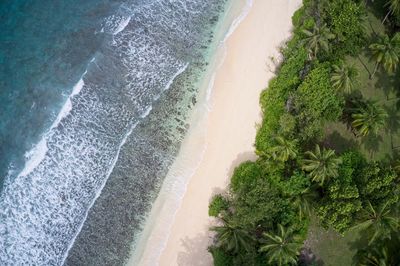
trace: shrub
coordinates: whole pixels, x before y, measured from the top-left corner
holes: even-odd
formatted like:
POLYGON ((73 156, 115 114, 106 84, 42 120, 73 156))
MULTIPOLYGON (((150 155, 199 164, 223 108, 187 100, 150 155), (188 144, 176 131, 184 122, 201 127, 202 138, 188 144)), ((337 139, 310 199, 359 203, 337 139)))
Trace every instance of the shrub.
POLYGON ((305 15, 305 7, 303 6, 294 13, 292 17, 292 23, 295 28, 300 27, 302 25, 305 15))
POLYGON ((337 37, 337 43, 333 46, 334 54, 340 56, 347 54, 355 55, 359 53, 360 49, 365 42, 365 36, 363 23, 363 19, 366 15, 365 8, 360 4, 358 4, 351 0, 335 0, 329 2, 326 12, 326 22, 331 30, 337 37))
POLYGON ((213 197, 209 205, 209 210, 208 212, 209 216, 216 217, 223 211, 227 210, 229 207, 229 202, 221 195, 220 194, 213 196, 213 197))
POLYGON ((341 115, 343 110, 344 102, 343 98, 335 94, 330 82, 330 65, 326 63, 319 66, 310 72, 304 81, 299 87, 295 97, 295 105, 300 133, 300 138, 304 141, 319 137, 321 134, 323 124, 327 121, 336 121, 341 115))
POLYGON ((399 201, 399 197, 398 193, 399 185, 396 181, 398 176, 394 170, 387 166, 382 163, 372 162, 366 166, 356 180, 363 201, 369 200, 374 206, 378 206, 386 202, 394 203, 399 201))
POLYGON ((346 153, 341 156, 342 162, 339 172, 339 177, 332 179, 328 185, 326 194, 322 199, 318 211, 318 215, 323 226, 327 228, 331 227, 337 231, 342 233, 349 229, 354 223, 355 214, 361 209, 362 203, 356 183, 354 181, 362 171, 365 164, 365 159, 360 153, 351 151, 346 153))
POLYGON ((283 136, 284 137, 291 137, 294 135, 296 127, 297 122, 295 117, 289 113, 286 112, 281 115, 279 123, 280 123, 280 128, 278 134, 283 136))
POLYGON ((289 201, 281 197, 278 188, 274 186, 266 179, 258 179, 253 182, 244 184, 238 192, 235 193, 232 202, 232 208, 235 209, 233 218, 236 224, 243 228, 253 228, 260 226, 270 228, 274 225, 274 221, 281 221, 281 223, 286 224, 293 218, 290 212, 291 205, 289 201))
POLYGON ((209 251, 212 255, 213 256, 214 266, 231 266, 232 264, 232 256, 231 256, 221 249, 223 248, 211 247, 210 246, 209 251))
POLYGON ((230 187, 234 193, 254 183, 259 179, 261 178, 261 167, 255 162, 248 161, 241 164, 237 167, 235 169, 233 175, 231 179, 230 187))
POLYGON ((286 100, 289 93, 294 91, 301 82, 300 74, 304 66, 308 56, 306 51, 303 47, 292 54, 292 56, 285 61, 281 67, 278 76, 270 81, 268 89, 264 90, 261 95, 260 102, 263 112, 263 122, 261 126, 258 130, 255 144, 258 151, 266 151, 273 145, 273 139, 277 134, 277 133, 280 128, 280 120, 285 111, 286 100))

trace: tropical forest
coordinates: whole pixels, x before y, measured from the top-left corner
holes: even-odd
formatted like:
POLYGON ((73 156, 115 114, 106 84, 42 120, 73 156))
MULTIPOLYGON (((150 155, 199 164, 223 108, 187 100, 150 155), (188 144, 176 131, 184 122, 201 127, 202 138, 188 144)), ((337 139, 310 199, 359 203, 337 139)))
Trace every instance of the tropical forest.
POLYGON ((209 248, 216 266, 235 265, 330 265, 338 266, 359 265, 399 266, 400 262, 399 204, 400 180, 400 0, 304 0, 302 6, 292 17, 293 35, 281 48, 282 58, 274 71, 276 75, 259 97, 263 116, 262 122, 258 125, 254 148, 258 160, 244 162, 235 168, 228 188, 223 192, 213 196, 209 205, 209 215, 215 218, 215 226, 209 229, 214 233, 214 242, 209 248))

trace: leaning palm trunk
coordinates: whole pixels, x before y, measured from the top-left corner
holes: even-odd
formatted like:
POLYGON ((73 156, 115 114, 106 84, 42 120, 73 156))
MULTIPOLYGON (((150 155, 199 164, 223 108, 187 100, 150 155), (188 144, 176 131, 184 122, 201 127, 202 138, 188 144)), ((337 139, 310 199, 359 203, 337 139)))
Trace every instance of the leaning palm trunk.
POLYGON ((387 20, 389 16, 392 12, 393 11, 389 10, 383 20, 382 19, 382 24, 384 24, 386 20, 387 20))
POLYGON ((371 80, 373 78, 377 71, 379 66, 379 65, 378 61, 375 65, 374 69, 372 73, 370 73, 370 75, 369 79, 371 80))

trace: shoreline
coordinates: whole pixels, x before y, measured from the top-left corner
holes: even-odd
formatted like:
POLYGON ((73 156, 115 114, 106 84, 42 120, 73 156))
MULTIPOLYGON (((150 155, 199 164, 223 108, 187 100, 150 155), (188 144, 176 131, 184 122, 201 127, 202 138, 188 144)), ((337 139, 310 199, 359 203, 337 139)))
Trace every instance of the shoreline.
POLYGON ((206 124, 212 100, 211 95, 215 78, 216 71, 220 68, 226 55, 226 51, 225 42, 247 14, 254 0, 231 0, 223 14, 218 24, 215 29, 213 42, 208 53, 208 60, 209 64, 201 79, 196 84, 199 89, 196 98, 197 102, 187 121, 190 126, 186 135, 182 142, 179 152, 169 170, 150 212, 145 220, 143 229, 137 239, 133 242, 132 247, 131 254, 126 264, 134 266, 139 264, 152 265, 156 264, 155 259, 160 257, 167 241, 174 218, 186 191, 188 183, 198 165, 202 160, 202 155, 205 150, 206 124), (199 141, 196 147, 195 152, 197 156, 193 158, 193 146, 184 144, 191 138, 188 136, 195 136, 199 141), (188 151, 193 159, 189 161, 181 158, 186 158, 185 153, 185 147, 190 147, 188 151), (149 243, 156 243, 156 245, 148 248, 149 243), (146 252, 146 256, 142 254, 146 252))
POLYGON ((179 154, 170 170, 151 212, 149 221, 146 225, 141 242, 146 240, 146 244, 138 248, 130 259, 127 265, 212 265, 212 257, 206 250, 212 240, 212 235, 208 229, 214 220, 208 216, 208 204, 213 194, 224 190, 235 166, 241 162, 255 158, 253 147, 256 131, 256 123, 261 122, 261 111, 259 105, 259 95, 274 75, 269 69, 269 57, 279 58, 279 47, 290 35, 292 14, 301 5, 301 0, 290 1, 272 0, 255 0, 247 15, 230 31, 223 42, 222 51, 217 51, 212 60, 214 64, 213 71, 207 79, 206 89, 200 91, 199 99, 205 98, 205 103, 198 106, 192 118, 191 127, 182 144, 179 154))

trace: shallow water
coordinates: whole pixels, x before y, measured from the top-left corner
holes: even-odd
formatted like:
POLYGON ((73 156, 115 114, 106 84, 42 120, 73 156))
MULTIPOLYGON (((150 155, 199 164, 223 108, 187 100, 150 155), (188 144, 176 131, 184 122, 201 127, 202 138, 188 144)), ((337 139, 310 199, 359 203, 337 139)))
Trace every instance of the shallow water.
POLYGON ((0 196, 0 265, 36 264, 42 265, 120 265, 128 258, 132 242, 142 227, 144 218, 177 151, 188 126, 186 122, 189 111, 196 102, 196 84, 206 66, 206 54, 212 39, 212 32, 226 1, 211 0, 147 1, 31 1, 1 1, 0 6, 1 31, 0 132, 1 176, 6 176, 0 196))

